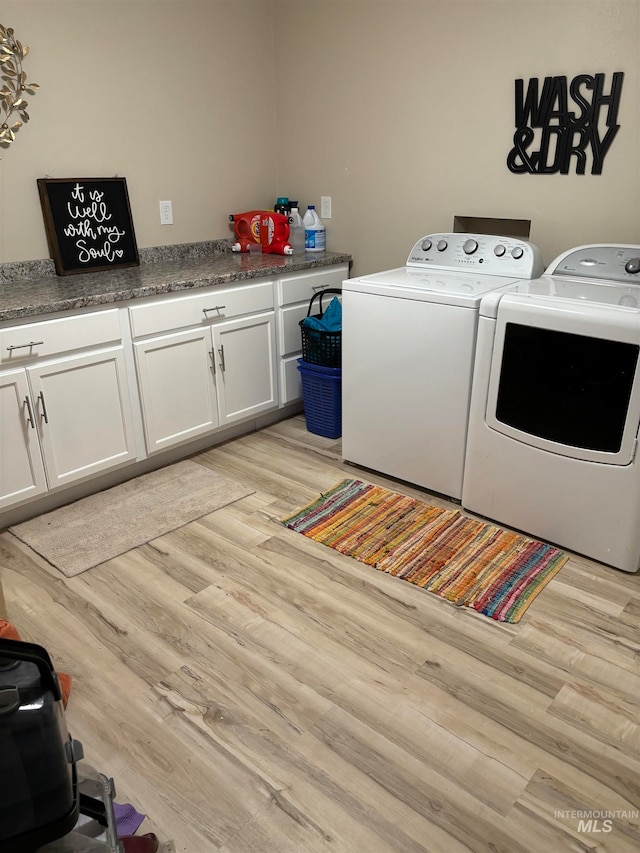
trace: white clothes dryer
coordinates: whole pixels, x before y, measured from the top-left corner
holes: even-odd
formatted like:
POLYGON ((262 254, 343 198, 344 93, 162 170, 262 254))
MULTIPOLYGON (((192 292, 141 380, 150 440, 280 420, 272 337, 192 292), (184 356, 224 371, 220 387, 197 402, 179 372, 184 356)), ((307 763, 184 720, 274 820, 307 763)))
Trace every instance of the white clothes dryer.
POLYGON ((481 303, 462 500, 466 509, 630 573, 640 568, 640 461, 637 454, 640 422, 640 245, 582 245, 560 255, 539 279, 519 283, 485 297, 481 303))
POLYGON ((484 294, 523 279, 539 276, 544 269, 538 248, 526 241, 507 237, 442 232, 421 238, 411 250, 406 266, 342 282, 342 454, 346 460, 455 499, 461 499, 467 427, 479 305, 484 294))

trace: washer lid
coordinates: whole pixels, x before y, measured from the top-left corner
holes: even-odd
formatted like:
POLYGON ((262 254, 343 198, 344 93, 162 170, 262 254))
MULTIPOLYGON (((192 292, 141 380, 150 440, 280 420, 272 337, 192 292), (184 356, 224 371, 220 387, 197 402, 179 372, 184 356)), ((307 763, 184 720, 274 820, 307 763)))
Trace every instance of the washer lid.
MULTIPOLYGON (((631 283, 627 285, 614 282, 599 282, 547 274, 530 281, 520 281, 511 285, 502 292, 512 297, 517 296, 539 305, 560 306, 559 300, 563 301, 568 308, 573 303, 576 310, 597 312, 597 306, 611 306, 640 311, 640 287, 636 284, 631 283)), ((496 294, 494 298, 490 296, 482 303, 481 312, 483 316, 496 316, 497 306, 502 294, 496 294)))
POLYGON ((445 272, 433 269, 429 270, 407 267, 406 266, 344 281, 342 290, 349 290, 380 295, 468 307, 477 307, 483 295, 497 288, 504 288, 514 283, 514 279, 497 276, 471 273, 445 272))

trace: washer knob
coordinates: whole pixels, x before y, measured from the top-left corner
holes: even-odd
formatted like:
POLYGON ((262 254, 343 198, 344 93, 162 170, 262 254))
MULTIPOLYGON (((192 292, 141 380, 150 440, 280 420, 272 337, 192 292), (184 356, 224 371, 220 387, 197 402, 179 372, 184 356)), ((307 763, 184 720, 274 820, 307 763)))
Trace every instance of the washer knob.
POLYGON ((494 254, 498 257, 502 257, 506 254, 506 249, 504 245, 500 244, 499 244, 495 246, 494 250, 494 254))
POLYGON ((427 251, 429 251, 432 247, 432 242, 430 239, 426 239, 422 241, 421 246, 422 250, 426 252, 427 251))
POLYGON ((445 251, 446 250, 448 245, 446 240, 442 239, 438 241, 437 246, 437 250, 441 252, 445 251))
POLYGON ((511 254, 514 259, 519 259, 523 257, 524 251, 522 247, 518 246, 517 246, 512 249, 511 254))
POLYGON ((467 239, 463 245, 463 250, 465 254, 470 255, 474 253, 478 248, 478 242, 474 239, 467 239))
POLYGON ((635 257, 626 262, 625 267, 625 272, 632 274, 636 274, 640 272, 640 257, 635 257))

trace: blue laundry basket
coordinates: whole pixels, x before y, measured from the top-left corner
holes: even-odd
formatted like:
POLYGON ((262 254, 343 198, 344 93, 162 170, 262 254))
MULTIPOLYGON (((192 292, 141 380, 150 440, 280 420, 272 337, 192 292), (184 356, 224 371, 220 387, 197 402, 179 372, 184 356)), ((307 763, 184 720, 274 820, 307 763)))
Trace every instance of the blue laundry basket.
POLYGON ((298 367, 301 377, 306 425, 309 432, 330 438, 337 438, 341 437, 342 425, 341 368, 327 367, 306 362, 302 359, 298 359, 298 367))

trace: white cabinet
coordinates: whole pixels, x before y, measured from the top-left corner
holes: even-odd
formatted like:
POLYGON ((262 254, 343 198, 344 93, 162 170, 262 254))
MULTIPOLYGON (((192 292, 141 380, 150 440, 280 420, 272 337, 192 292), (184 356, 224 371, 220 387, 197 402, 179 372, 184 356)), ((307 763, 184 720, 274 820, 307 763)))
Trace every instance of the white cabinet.
POLYGON ((348 274, 348 263, 226 285, 201 287, 160 296, 134 299, 127 305, 57 313, 28 322, 0 323, 0 511, 34 501, 78 483, 70 494, 87 491, 86 481, 106 482, 122 474, 98 476, 130 465, 133 476, 146 465, 145 457, 176 447, 169 455, 189 451, 189 444, 235 423, 251 425, 251 420, 303 399, 297 363, 301 348, 299 321, 306 315, 311 295, 328 287, 339 287, 348 274))
POLYGON ((44 493, 47 489, 47 485, 30 390, 25 369, 0 372, 0 507, 26 500, 44 493))
POLYGON ((143 338, 133 340, 147 450, 151 454, 241 420, 256 416, 278 406, 275 333, 275 317, 273 309, 273 284, 271 280, 258 284, 240 285, 228 290, 216 288, 190 296, 164 299, 131 308, 133 334, 143 338), (177 324, 198 326, 177 331, 177 324))
POLYGON ((214 367, 210 328, 202 328, 155 337, 134 343, 134 347, 147 451, 151 453, 209 432, 219 425, 215 388, 211 377, 214 367))
POLYGON ((275 356, 275 315, 271 313, 227 322, 212 327, 213 347, 216 364, 216 386, 221 426, 249 416, 254 416, 278 406, 276 361, 275 356))
POLYGON ((123 347, 121 345, 85 354, 62 358, 29 368, 27 372, 32 395, 36 425, 40 436, 48 483, 51 489, 85 478, 135 459, 135 453, 132 435, 132 423, 123 347))
MULTIPOLYGON (((298 367, 298 360, 301 356, 301 332, 299 323, 307 314, 311 297, 316 293, 327 288, 341 288, 343 281, 349 277, 349 264, 339 264, 329 267, 293 275, 280 279, 277 284, 278 324, 278 341, 280 380, 280 405, 284 406, 302 399, 302 387, 298 367)), ((325 296, 324 309, 328 303, 325 296)))
POLYGON ((0 331, 0 507, 12 505, 136 459, 127 375, 117 310, 7 328, 0 331), (63 348, 67 351, 56 358, 41 358, 63 348), (94 348, 78 352, 72 350, 86 347, 91 342, 94 348), (96 343, 114 342, 116 345, 96 347, 96 343))

